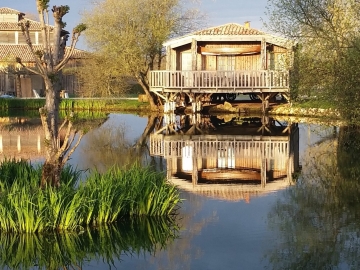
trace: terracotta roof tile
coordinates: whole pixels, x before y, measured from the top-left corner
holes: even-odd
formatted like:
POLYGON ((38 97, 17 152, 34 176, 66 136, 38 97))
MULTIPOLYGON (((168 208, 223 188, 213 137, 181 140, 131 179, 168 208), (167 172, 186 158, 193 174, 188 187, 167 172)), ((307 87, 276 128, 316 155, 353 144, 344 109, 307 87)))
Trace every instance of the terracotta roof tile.
POLYGON ((1 7, 0 10, 0 14, 18 14, 22 13, 23 15, 23 13, 17 10, 6 7, 1 7))
MULTIPOLYGON (((8 22, 4 21, 6 22, 0 22, 0 31, 15 31, 20 30, 20 27, 18 26, 18 22, 8 22)), ((30 22, 30 30, 37 31, 41 31, 41 26, 40 22, 26 18, 25 16, 24 19, 30 22)), ((17 10, 5 7, 1 7, 0 10, 0 14, 17 14, 15 15, 21 14, 25 15, 25 14, 17 10)), ((53 28, 53 26, 49 26, 52 28, 53 28)))
MULTIPOLYGON (((28 49, 28 45, 24 44, 25 45, 0 45, 0 61, 7 58, 12 58, 19 57, 21 58, 23 63, 31 62, 35 62, 34 61, 29 48, 28 49)), ((72 59, 81 59, 86 57, 88 53, 88 52, 82 50, 76 49, 75 50, 71 58, 72 59)), ((42 45, 33 45, 35 52, 36 50, 40 50, 42 49, 42 45)), ((66 48, 69 49, 69 47, 66 48)))
MULTIPOLYGON (((0 31, 18 31, 21 29, 17 22, 0 22, 0 31)), ((29 30, 37 31, 41 31, 41 26, 40 22, 24 18, 30 22, 30 25, 29 30)), ((53 26, 51 26, 49 27, 53 28, 53 26)))
POLYGON ((234 23, 230 23, 224 25, 213 27, 195 32, 194 35, 263 35, 264 33, 256 29, 250 28, 248 28, 242 25, 234 23))

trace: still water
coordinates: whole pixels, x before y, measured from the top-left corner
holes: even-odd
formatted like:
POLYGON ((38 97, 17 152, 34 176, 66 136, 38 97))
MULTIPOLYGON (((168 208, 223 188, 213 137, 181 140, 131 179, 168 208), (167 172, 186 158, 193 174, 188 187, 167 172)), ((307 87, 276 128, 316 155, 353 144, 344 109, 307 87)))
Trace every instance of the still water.
MULTIPOLYGON (((339 123, 312 123, 262 117, 258 118, 183 116, 173 116, 165 119, 124 114, 111 114, 105 122, 89 131, 72 157, 70 163, 82 170, 93 168, 104 170, 116 164, 122 165, 137 161, 144 165, 150 164, 167 173, 167 177, 179 186, 183 200, 176 217, 170 220, 148 219, 120 223, 114 228, 88 232, 81 235, 61 235, 51 238, 23 236, 13 237, 1 235, 0 265, 4 268, 23 268, 27 269, 69 267, 84 269, 293 269, 360 269, 360 153, 360 129, 340 127, 339 123), (51 252, 44 251, 50 242, 51 252), (53 264, 40 263, 54 260, 53 264)), ((29 132, 28 138, 33 138, 38 153, 32 155, 35 160, 41 159, 41 149, 36 140, 38 131, 32 127, 30 131, 1 131, 3 155, 12 148, 14 156, 26 151, 24 146, 19 151, 19 139, 24 145, 26 140, 17 138, 29 132)))

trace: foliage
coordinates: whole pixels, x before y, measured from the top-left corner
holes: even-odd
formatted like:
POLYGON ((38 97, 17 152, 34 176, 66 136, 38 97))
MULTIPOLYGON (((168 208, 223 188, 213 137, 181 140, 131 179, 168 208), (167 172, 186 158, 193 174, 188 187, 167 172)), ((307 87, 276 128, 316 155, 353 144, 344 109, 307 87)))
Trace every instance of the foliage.
POLYGON ((111 267, 116 259, 120 260, 124 254, 131 255, 140 255, 144 252, 148 252, 154 254, 159 248, 163 248, 177 236, 178 228, 173 217, 140 217, 131 219, 121 220, 117 225, 107 225, 94 229, 86 229, 82 234, 72 233, 61 233, 57 232, 44 235, 32 234, 0 234, 0 267, 12 269, 33 269, 35 261, 39 269, 63 269, 81 268, 86 265, 89 261, 102 261, 111 267))
POLYGON ((324 138, 317 144, 312 145, 304 155, 303 168, 297 185, 290 189, 286 190, 268 215, 271 226, 279 235, 279 242, 269 253, 269 257, 274 269, 331 269, 336 268, 359 269, 360 265, 358 259, 360 255, 359 228, 360 191, 359 146, 359 139, 353 140, 358 134, 358 127, 341 127, 339 137, 324 138))
POLYGON ((106 73, 102 80, 97 80, 97 84, 102 88, 111 85, 113 78, 124 78, 129 81, 134 80, 140 84, 147 95, 152 107, 156 105, 149 91, 149 85, 147 79, 148 71, 154 69, 160 69, 164 53, 162 43, 170 38, 197 28, 201 25, 201 17, 198 11, 189 7, 193 6, 190 1, 174 0, 135 0, 131 1, 121 0, 106 0, 102 1, 98 1, 93 10, 89 11, 84 14, 85 21, 88 26, 86 34, 86 39, 89 45, 97 54, 93 57, 101 64, 96 69, 100 69, 99 73, 106 73))
POLYGON ((134 80, 120 74, 116 68, 108 68, 114 65, 113 63, 107 63, 107 59, 101 56, 94 53, 87 60, 86 58, 86 63, 76 70, 78 78, 82 86, 83 91, 76 93, 80 96, 85 97, 117 97, 121 96, 130 91, 131 88, 134 83, 134 80))
POLYGON ((61 171, 62 186, 58 187, 46 186, 41 189, 36 188, 41 172, 41 168, 34 168, 25 161, 4 161, 0 167, 0 230, 8 232, 39 232, 53 230, 83 231, 85 226, 89 226, 113 223, 118 221, 125 216, 168 216, 174 213, 176 205, 180 202, 179 194, 175 187, 164 180, 163 174, 152 171, 150 167, 144 168, 135 165, 127 170, 121 170, 115 167, 103 174, 92 172, 86 181, 80 181, 81 172, 68 167, 61 171))
POLYGON ((346 1, 338 0, 329 0, 325 1, 311 0, 269 0, 268 12, 269 18, 268 28, 288 37, 295 39, 298 43, 295 69, 292 73, 292 80, 296 82, 294 91, 296 96, 318 96, 331 102, 333 107, 340 110, 344 117, 351 120, 358 115, 357 109, 358 77, 358 65, 360 54, 360 47, 358 30, 360 26, 360 2, 353 0, 346 1))

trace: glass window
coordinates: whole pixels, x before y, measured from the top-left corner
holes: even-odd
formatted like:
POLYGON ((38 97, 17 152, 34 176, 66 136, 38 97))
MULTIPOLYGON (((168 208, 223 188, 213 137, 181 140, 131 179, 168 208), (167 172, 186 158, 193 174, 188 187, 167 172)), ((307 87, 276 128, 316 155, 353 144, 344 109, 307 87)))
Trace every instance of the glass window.
POLYGON ((235 56, 231 55, 233 56, 217 56, 217 70, 224 71, 231 71, 235 70, 235 56))

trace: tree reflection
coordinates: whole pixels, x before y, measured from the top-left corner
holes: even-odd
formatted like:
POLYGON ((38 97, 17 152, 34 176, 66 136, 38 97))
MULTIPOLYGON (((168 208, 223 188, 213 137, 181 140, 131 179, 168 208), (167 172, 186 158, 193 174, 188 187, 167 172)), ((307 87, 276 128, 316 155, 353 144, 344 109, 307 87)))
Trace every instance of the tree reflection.
POLYGON ((149 115, 147 124, 142 134, 134 140, 126 137, 128 131, 126 126, 112 126, 102 127, 87 134, 87 142, 83 147, 85 163, 88 168, 96 168, 99 172, 103 172, 116 164, 118 166, 126 166, 137 162, 146 165, 151 164, 155 162, 153 157, 150 157, 147 143, 148 136, 156 127, 157 123, 159 123, 159 118, 155 115, 149 115))
POLYGON ((359 213, 360 207, 360 143, 359 128, 348 127, 340 129, 338 140, 330 139, 310 147, 303 165, 303 171, 296 186, 286 191, 283 198, 279 200, 269 215, 269 222, 271 226, 279 235, 279 242, 268 255, 274 269, 331 269, 335 268, 360 269, 360 233, 360 217, 359 213))
POLYGON ((99 228, 95 230, 86 230, 79 233, 61 233, 44 235, 28 234, 0 234, 0 267, 14 269, 29 269, 35 267, 39 269, 81 269, 92 261, 101 261, 111 266, 122 259, 123 256, 127 256, 140 255, 146 252, 153 254, 162 249, 179 235, 175 217, 161 218, 163 217, 151 218, 147 218, 143 217, 138 219, 124 220, 120 222, 117 226, 99 228))

